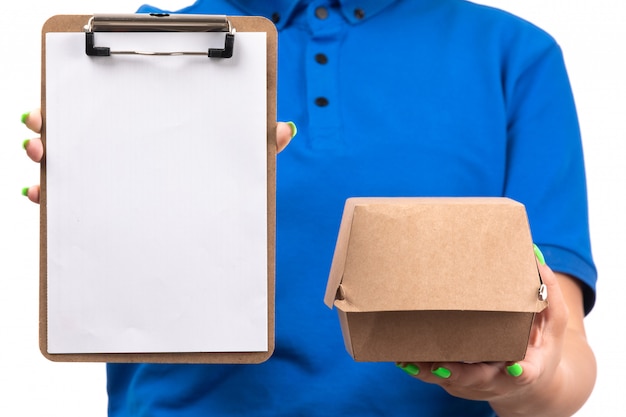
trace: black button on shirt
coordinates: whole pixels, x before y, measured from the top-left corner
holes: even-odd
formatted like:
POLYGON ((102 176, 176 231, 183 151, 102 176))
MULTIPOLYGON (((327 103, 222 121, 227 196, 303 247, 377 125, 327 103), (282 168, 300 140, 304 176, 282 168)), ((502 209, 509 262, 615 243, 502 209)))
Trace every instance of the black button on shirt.
POLYGON ((327 8, 323 7, 317 7, 315 11, 315 16, 320 19, 323 20, 327 18, 328 18, 329 13, 327 8))
POLYGON ((315 61, 320 64, 326 64, 328 61, 328 56, 322 53, 319 53, 315 55, 315 61))
POLYGON ((320 107, 324 107, 328 106, 329 102, 329 100, 325 97, 319 97, 315 99, 315 104, 320 107))

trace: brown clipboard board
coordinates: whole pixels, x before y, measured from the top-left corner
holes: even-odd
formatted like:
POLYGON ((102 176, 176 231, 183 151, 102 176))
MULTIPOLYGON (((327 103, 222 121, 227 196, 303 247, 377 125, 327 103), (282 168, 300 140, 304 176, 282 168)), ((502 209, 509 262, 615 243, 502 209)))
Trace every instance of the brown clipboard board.
MULTIPOLYGON (((156 363, 207 363, 252 364, 264 362, 272 355, 274 348, 274 307, 275 287, 274 280, 275 258, 275 223, 276 119, 276 83, 277 37, 275 26, 267 19, 260 17, 236 16, 172 15, 163 14, 154 15, 135 15, 99 15, 102 21, 112 20, 113 27, 102 26, 102 31, 132 31, 137 19, 149 28, 142 30, 147 32, 170 31, 218 31, 218 29, 203 29, 205 19, 221 21, 226 18, 227 26, 223 50, 219 48, 205 51, 210 59, 228 58, 228 54, 232 52, 232 34, 235 38, 234 54, 237 54, 236 34, 244 32, 266 32, 267 90, 266 97, 267 108, 266 133, 267 175, 267 350, 227 352, 229 351, 155 352, 109 353, 105 352, 89 353, 78 352, 62 353, 50 353, 48 347, 48 247, 47 243, 48 219, 47 207, 48 199, 46 176, 47 161, 45 156, 41 163, 40 226, 40 327, 39 343, 42 354, 51 361, 66 362, 156 363)), ((47 123, 46 98, 46 34, 56 32, 86 32, 95 32, 91 25, 96 15, 56 15, 47 20, 42 29, 42 74, 41 107, 43 122, 41 137, 47 147, 46 127, 47 123)), ((86 48, 95 47, 86 39, 86 48)))

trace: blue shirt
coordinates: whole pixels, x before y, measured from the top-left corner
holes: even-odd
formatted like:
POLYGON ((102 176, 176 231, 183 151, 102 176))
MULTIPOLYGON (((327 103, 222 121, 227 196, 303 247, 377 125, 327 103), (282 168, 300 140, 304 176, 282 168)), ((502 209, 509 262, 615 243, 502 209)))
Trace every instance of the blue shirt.
MULTIPOLYGON (((356 363, 346 353, 336 315, 322 302, 345 198, 352 196, 507 196, 526 204, 533 236, 553 270, 575 275, 583 283, 586 312, 594 305, 596 273, 590 250, 583 155, 575 106, 560 48, 553 38, 536 27, 505 12, 459 0, 314 0, 304 1, 200 0, 180 12, 266 16, 275 22, 279 31, 278 120, 294 120, 300 133, 278 157, 277 188, 276 349, 271 359, 261 365, 173 365, 127 364, 107 365, 111 416, 440 416, 493 416, 489 404, 452 398, 440 388, 414 380, 390 363, 356 363)), ((161 11, 144 5, 140 12, 161 11)))

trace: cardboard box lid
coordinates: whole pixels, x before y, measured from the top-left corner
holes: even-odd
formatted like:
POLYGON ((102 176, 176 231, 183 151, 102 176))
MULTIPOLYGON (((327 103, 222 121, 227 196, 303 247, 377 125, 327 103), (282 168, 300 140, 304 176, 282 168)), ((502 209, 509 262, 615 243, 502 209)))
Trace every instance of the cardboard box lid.
POLYGON ((521 203, 507 198, 443 198, 350 198, 346 202, 325 296, 325 304, 347 312, 374 311, 446 310, 540 312, 548 303, 539 300, 538 291, 541 285, 525 208, 521 203))

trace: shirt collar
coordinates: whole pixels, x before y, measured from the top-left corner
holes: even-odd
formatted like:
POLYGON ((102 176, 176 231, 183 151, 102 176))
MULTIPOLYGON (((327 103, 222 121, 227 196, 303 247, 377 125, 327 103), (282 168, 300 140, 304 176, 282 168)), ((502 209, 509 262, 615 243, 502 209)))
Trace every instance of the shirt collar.
MULTIPOLYGON (((276 25, 280 30, 290 19, 297 6, 302 2, 298 0, 277 0, 269 1, 247 0, 230 0, 230 2, 235 4, 251 15, 263 16, 273 21, 276 25)), ((352 23, 357 23, 365 20, 377 14, 384 9, 400 0, 338 0, 341 9, 346 19, 352 23)))

